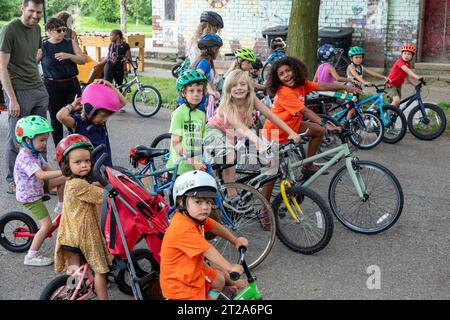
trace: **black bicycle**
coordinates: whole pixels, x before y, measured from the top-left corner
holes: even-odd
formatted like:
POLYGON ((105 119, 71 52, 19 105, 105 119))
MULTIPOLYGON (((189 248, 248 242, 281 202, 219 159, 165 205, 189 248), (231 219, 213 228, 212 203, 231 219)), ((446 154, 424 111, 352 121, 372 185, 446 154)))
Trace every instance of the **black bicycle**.
POLYGON ((440 107, 435 104, 422 101, 421 91, 422 87, 426 85, 425 81, 422 78, 419 83, 415 88, 415 93, 400 101, 400 108, 407 116, 407 124, 410 131, 416 138, 423 140, 432 140, 441 136, 447 128, 447 121, 445 113, 440 107), (414 101, 417 101, 417 105, 413 107, 409 114, 405 111, 411 106, 414 101))

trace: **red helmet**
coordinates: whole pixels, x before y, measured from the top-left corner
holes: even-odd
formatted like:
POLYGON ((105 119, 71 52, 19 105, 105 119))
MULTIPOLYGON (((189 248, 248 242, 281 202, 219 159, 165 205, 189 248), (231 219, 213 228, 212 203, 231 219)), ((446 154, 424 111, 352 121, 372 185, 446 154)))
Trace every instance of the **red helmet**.
POLYGON ((406 51, 408 51, 414 54, 416 54, 416 46, 412 44, 406 43, 408 44, 404 44, 401 49, 401 52, 406 51))
POLYGON ((57 163, 60 165, 65 156, 72 150, 78 148, 83 148, 87 149, 92 152, 93 146, 89 139, 83 135, 77 134, 71 134, 66 137, 60 141, 56 147, 56 155, 57 163))

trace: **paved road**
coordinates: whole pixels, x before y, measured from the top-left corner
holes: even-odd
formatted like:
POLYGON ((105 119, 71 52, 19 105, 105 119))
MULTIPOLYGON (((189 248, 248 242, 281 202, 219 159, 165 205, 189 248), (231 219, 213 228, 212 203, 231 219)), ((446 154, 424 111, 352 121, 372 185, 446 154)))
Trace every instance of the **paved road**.
MULTIPOLYGON (((404 140, 396 145, 382 144, 370 151, 358 151, 358 158, 378 161, 393 171, 402 184, 405 198, 405 204, 402 215, 396 225, 385 233, 369 236, 354 233, 344 228, 335 219, 335 229, 333 237, 327 248, 311 257, 294 253, 277 241, 269 257, 255 272, 258 277, 258 284, 266 299, 448 299, 450 295, 450 263, 449 259, 450 229, 450 160, 450 134, 432 142, 419 141, 408 133, 404 140), (368 290, 366 283, 370 275, 366 270, 373 265, 380 267, 381 276, 380 289, 368 290)), ((158 134, 168 131, 170 112, 162 109, 154 118, 146 119, 139 117, 128 105, 126 114, 116 114, 108 122, 115 164, 128 166, 128 151, 131 146, 143 143, 149 144, 158 134)), ((55 276, 53 267, 34 268, 23 266, 23 254, 10 253, 0 247, 0 299, 36 299, 44 286, 55 276)), ((3 181, 0 195, 0 215, 12 210, 22 210, 13 197, 4 192, 6 187, 3 181)), ((327 185, 333 172, 318 182, 316 190, 326 198, 327 185)), ((6 133, 6 114, 0 114, 0 132, 6 133)), ((128 299, 113 287, 110 294, 113 299, 128 299)), ((448 92, 435 99, 439 101, 448 99, 448 92)), ((50 160, 54 154, 54 148, 49 146, 50 160)), ((0 177, 4 178, 4 168, 0 167, 0 177)), ((0 162, 4 163, 3 150, 0 154, 0 162)), ((53 198, 48 205, 52 207, 56 204, 53 198)))

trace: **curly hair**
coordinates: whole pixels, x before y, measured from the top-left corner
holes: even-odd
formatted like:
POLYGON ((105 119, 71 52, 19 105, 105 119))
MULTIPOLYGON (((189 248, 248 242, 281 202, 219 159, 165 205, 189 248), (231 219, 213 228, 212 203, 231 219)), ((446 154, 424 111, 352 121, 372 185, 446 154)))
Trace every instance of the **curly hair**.
POLYGON ((285 56, 279 60, 274 63, 271 67, 266 87, 271 95, 275 95, 278 90, 280 86, 284 85, 281 81, 278 76, 278 69, 282 66, 286 65, 292 69, 295 84, 293 85, 296 87, 304 85, 307 79, 308 70, 306 65, 300 60, 294 57, 290 56, 285 56))

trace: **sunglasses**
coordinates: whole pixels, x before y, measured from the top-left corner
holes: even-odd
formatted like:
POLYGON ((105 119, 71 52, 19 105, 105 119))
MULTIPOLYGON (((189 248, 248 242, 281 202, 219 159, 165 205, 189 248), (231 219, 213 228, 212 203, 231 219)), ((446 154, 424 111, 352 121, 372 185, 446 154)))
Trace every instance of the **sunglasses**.
POLYGON ((68 28, 62 27, 64 28, 60 28, 55 30, 57 33, 61 33, 61 32, 65 33, 67 29, 68 28))

